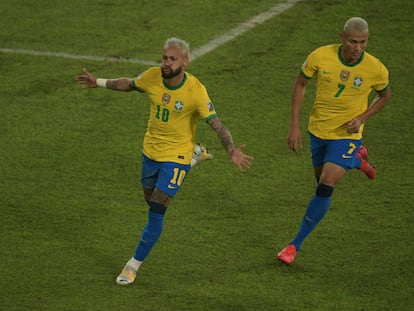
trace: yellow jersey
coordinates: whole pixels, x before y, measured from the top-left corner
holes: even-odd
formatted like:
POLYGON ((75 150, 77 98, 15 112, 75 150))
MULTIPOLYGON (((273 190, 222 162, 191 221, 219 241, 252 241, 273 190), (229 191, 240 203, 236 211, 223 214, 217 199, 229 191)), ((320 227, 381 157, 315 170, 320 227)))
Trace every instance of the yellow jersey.
POLYGON ((365 50, 357 63, 351 65, 345 63, 341 56, 341 45, 335 44, 321 47, 310 53, 301 68, 301 72, 306 78, 310 79, 316 76, 316 94, 309 120, 308 129, 312 134, 322 139, 362 139, 363 124, 358 133, 347 133, 346 126, 351 120, 364 112, 368 107, 369 94, 372 90, 379 91, 383 91, 388 87, 389 83, 388 71, 381 61, 368 53, 365 50))
POLYGON ((200 118, 206 121, 216 116, 216 111, 204 85, 194 76, 186 72, 182 83, 177 87, 171 88, 164 84, 160 67, 151 67, 132 80, 132 87, 136 90, 146 93, 149 96, 151 105, 150 114, 143 144, 143 153, 152 160, 160 162, 174 162, 182 164, 190 164, 192 158, 194 147, 197 122, 200 118))

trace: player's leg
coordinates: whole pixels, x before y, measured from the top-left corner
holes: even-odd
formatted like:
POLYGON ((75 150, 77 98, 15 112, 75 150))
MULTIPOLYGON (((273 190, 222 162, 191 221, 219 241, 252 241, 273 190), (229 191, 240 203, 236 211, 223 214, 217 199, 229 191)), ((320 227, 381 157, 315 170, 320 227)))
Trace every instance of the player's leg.
POLYGON ((297 234, 293 240, 278 254, 277 258, 284 263, 291 265, 295 259, 297 251, 299 251, 301 246, 304 241, 324 217, 329 209, 332 194, 335 186, 345 173, 352 158, 342 159, 341 156, 343 150, 347 150, 347 146, 348 142, 340 141, 327 141, 319 139, 312 135, 311 136, 312 162, 315 169, 315 178, 319 181, 314 194, 307 207, 297 234), (342 163, 345 159, 348 163, 342 163), (318 169, 322 166, 322 170, 318 169))
POLYGON ((314 175, 317 183, 319 183, 320 177, 322 172, 323 166, 317 166, 315 167, 314 165, 314 175))
MULTIPOLYGON (((142 167, 141 182, 145 199, 150 209, 151 205, 151 198, 155 188, 160 168, 160 163, 152 160, 147 157, 143 154, 142 157, 142 167)), ((116 279, 117 284, 122 285, 126 285, 131 284, 135 280, 137 272, 142 262, 138 260, 133 256, 125 265, 123 269, 116 279)), ((150 221, 150 217, 148 214, 148 222, 150 221)))
POLYGON ((145 159, 146 167, 143 163, 143 173, 142 184, 144 189, 144 194, 150 206, 148 213, 148 221, 143 231, 134 255, 127 263, 121 273, 117 278, 117 283, 121 285, 128 285, 134 281, 138 270, 144 260, 149 254, 151 250, 158 240, 162 233, 164 217, 166 211, 173 198, 181 186, 190 168, 190 165, 184 165, 170 162, 166 163, 156 163, 157 169, 153 169, 154 163, 148 163, 148 159, 145 159), (155 170, 157 176, 155 185, 152 184, 154 180, 150 174, 155 170), (156 188, 152 191, 148 191, 152 187, 156 188), (152 196, 148 197, 149 193, 152 196))
MULTIPOLYGON (((284 263, 291 265, 295 259, 297 253, 300 249, 302 244, 319 223, 325 216, 330 206, 331 198, 334 188, 333 186, 326 184, 322 178, 316 188, 315 193, 311 200, 309 202, 297 234, 293 240, 279 253, 277 258, 284 263)), ((345 172, 345 170, 335 164, 329 163, 325 163, 321 177, 325 175, 331 175, 336 177, 334 178, 340 178, 345 172)))
MULTIPOLYGON (((148 215, 148 221, 143 231, 134 256, 129 260, 116 280, 119 285, 127 285, 131 283, 135 280, 136 274, 142 263, 158 240, 162 232, 163 226, 164 216, 167 209, 168 203, 162 204, 151 200, 148 215)), ((153 192, 153 196, 155 195, 159 197, 166 197, 169 202, 171 199, 167 194, 163 193, 156 188, 153 192)))

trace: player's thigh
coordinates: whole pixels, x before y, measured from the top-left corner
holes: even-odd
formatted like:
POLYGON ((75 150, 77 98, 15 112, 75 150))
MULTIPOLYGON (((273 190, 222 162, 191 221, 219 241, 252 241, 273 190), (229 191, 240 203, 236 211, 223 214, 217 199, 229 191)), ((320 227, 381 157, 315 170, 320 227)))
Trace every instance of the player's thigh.
MULTIPOLYGON (((312 164, 315 168, 317 167, 322 168, 324 162, 327 145, 328 141, 317 137, 310 133, 309 132, 310 138, 310 142, 311 154, 312 164)), ((317 176, 317 172, 315 170, 315 176, 317 176)))
POLYGON ((160 168, 156 184, 156 188, 167 194, 173 198, 182 186, 186 177, 190 170, 191 166, 172 162, 162 162, 160 168))
POLYGON ((339 182, 346 172, 346 170, 342 167, 334 163, 330 162, 326 162, 323 167, 320 177, 319 182, 320 183, 333 187, 335 187, 339 182))
POLYGON ((334 140, 330 141, 327 147, 324 161, 334 163, 339 166, 346 170, 354 168, 356 163, 355 159, 357 151, 361 145, 361 140, 347 139, 340 139, 338 140, 334 140))
POLYGON ((161 163, 156 161, 152 160, 143 154, 142 157, 142 165, 141 180, 141 184, 145 194, 149 194, 151 190, 155 188, 159 173, 161 167, 161 163))

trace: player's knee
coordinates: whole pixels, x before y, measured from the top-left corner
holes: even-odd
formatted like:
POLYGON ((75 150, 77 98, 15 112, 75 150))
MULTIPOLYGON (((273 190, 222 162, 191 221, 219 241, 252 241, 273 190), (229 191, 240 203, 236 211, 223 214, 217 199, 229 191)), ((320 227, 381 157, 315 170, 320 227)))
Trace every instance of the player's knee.
POLYGON ((334 189, 333 187, 323 184, 318 184, 317 189, 316 187, 316 192, 315 192, 317 196, 322 197, 331 197, 334 189))
POLYGON ((150 204, 150 211, 157 214, 165 214, 167 207, 164 205, 157 202, 152 201, 148 204, 150 204))

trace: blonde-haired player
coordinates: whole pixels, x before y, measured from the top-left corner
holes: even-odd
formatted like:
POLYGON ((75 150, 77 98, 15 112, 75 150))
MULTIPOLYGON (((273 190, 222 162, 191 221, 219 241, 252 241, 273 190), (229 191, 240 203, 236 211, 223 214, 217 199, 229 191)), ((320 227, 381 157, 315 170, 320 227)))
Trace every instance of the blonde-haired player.
MULTIPOLYGON (((160 237, 163 227, 164 215, 173 198, 181 187, 190 169, 195 149, 195 136, 197 124, 200 118, 205 120, 215 132, 232 161, 240 171, 250 167, 253 158, 243 153, 244 145, 237 148, 234 143, 231 133, 220 120, 205 87, 196 77, 185 71, 190 61, 190 54, 189 45, 184 41, 178 38, 168 38, 165 43, 163 51, 163 60, 160 67, 151 67, 135 78, 129 78, 107 79, 97 78, 84 68, 84 73, 75 79, 88 88, 103 87, 108 89, 127 92, 135 90, 147 94, 150 100, 150 114, 143 144, 141 180, 145 199, 149 205, 148 222, 143 231, 134 255, 126 264, 116 280, 119 285, 127 285, 134 282, 138 269, 160 237)), ((204 147, 202 155, 208 155, 204 147)))
POLYGON ((388 71, 381 61, 365 51, 369 36, 368 23, 360 17, 354 17, 347 20, 340 36, 342 43, 323 46, 310 53, 301 68, 301 72, 297 77, 292 94, 290 130, 288 138, 288 144, 291 149, 296 152, 302 147, 302 139, 299 124, 300 109, 303 101, 306 87, 311 78, 316 77, 316 94, 308 126, 311 143, 311 151, 315 177, 318 183, 315 194, 309 203, 297 235, 277 256, 279 260, 288 265, 292 264, 303 242, 325 215, 329 208, 332 194, 335 186, 349 169, 357 168, 364 172, 370 179, 374 179, 376 174, 375 168, 368 162, 368 151, 362 144, 362 133, 366 121, 381 110, 387 104, 391 97, 391 91, 389 84, 388 71), (368 106, 368 97, 372 90, 378 94, 368 106))

